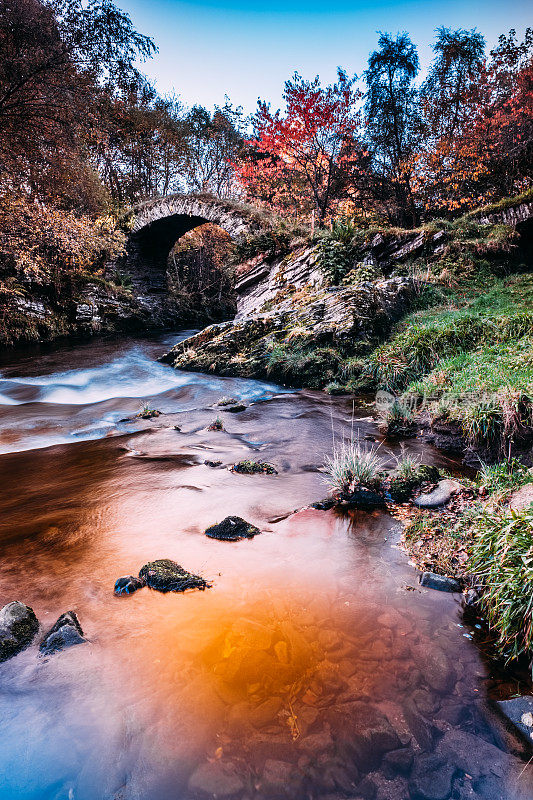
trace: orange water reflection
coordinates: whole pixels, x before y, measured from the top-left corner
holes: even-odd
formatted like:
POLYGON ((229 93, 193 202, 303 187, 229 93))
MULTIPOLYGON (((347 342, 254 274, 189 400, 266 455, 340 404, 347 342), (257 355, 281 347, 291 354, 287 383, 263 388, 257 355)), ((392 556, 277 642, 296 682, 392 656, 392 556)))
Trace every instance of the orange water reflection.
MULTIPOLYGON (((353 513, 349 518, 312 510, 290 513, 325 495, 319 467, 331 443, 331 416, 336 426, 350 425, 349 407, 311 394, 277 398, 227 418, 227 433, 205 431, 214 414, 206 402, 185 414, 165 415, 136 435, 1 456, 0 541, 2 561, 0 604, 16 598, 31 604, 45 627, 67 608, 76 608, 90 642, 40 663, 33 647, 2 667, 0 754, 2 798, 42 800, 56 797, 172 800, 208 796, 318 798, 349 797, 412 798, 409 768, 391 776, 384 767, 387 752, 406 751, 416 759, 437 749, 445 734, 457 730, 470 736, 470 747, 505 746, 502 733, 483 702, 485 671, 471 642, 463 637, 454 597, 416 590, 416 575, 395 545, 394 521, 386 514, 353 513), (156 558, 171 558, 214 582, 210 590, 164 595, 144 588, 131 597, 114 598, 113 581, 156 558), (228 514, 241 515, 265 531, 253 540, 231 543, 208 539, 202 531, 228 514), (224 468, 242 457, 259 457, 277 464, 276 476, 239 476, 224 468), (204 459, 222 460, 222 469, 206 467, 204 459), (21 765, 20 748, 28 755, 21 765)), ((514 794, 517 762, 511 756, 504 783, 508 798, 533 798, 533 793, 514 794)), ((464 787, 464 773, 455 779, 456 796, 464 787)), ((371 423, 360 423, 363 434, 371 423)))

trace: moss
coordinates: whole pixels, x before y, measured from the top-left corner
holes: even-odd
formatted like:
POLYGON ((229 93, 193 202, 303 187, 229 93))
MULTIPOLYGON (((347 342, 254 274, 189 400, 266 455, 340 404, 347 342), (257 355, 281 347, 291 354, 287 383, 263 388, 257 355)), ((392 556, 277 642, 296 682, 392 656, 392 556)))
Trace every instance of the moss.
POLYGON ((145 582, 151 588, 165 593, 170 591, 175 592, 182 592, 188 589, 198 588, 202 590, 210 587, 210 585, 206 580, 199 576, 189 572, 175 562, 169 559, 160 559, 144 565, 139 572, 139 578, 145 582))
POLYGON ((269 463, 265 462, 250 460, 242 460, 231 467, 231 471, 240 474, 277 474, 277 470, 269 463))
POLYGON ((220 523, 211 526, 206 529, 205 534, 210 538, 228 541, 237 541, 245 538, 250 539, 261 533, 260 529, 238 516, 228 516, 220 523))

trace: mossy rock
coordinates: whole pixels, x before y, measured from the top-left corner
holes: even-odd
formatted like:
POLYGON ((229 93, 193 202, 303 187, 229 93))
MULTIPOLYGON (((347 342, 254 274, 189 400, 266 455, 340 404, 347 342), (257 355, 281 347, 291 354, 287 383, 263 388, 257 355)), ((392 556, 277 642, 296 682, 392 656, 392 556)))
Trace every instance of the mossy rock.
POLYGON ((176 592, 182 592, 188 589, 203 589, 210 588, 210 584, 202 577, 189 572, 172 560, 168 559, 161 559, 153 562, 149 562, 143 566, 139 572, 139 578, 144 581, 148 587, 164 593, 171 591, 176 592))
POLYGON ((252 538, 261 533, 260 529, 238 516, 228 516, 220 523, 213 525, 206 529, 205 533, 208 537, 228 541, 237 541, 246 538, 252 538))
POLYGON ((418 480, 420 483, 424 482, 437 483, 441 479, 441 475, 440 470, 436 467, 432 465, 427 465, 423 464, 418 467, 416 475, 418 480))
POLYGON ((416 477, 409 479, 404 478, 400 476, 393 476, 390 481, 389 488, 389 492, 391 499, 395 502, 405 502, 410 499, 410 498, 420 482, 416 477))
POLYGON ((237 463, 230 468, 232 472, 243 474, 277 474, 277 470, 270 463, 251 460, 244 460, 237 463))

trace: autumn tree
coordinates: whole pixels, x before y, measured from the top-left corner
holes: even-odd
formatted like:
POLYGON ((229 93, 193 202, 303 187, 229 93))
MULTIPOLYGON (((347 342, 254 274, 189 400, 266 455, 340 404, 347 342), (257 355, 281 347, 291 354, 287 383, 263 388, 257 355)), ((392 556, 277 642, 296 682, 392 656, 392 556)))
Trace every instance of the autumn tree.
POLYGON ((333 212, 338 202, 348 196, 349 190, 358 180, 364 163, 364 155, 360 140, 360 116, 356 105, 361 93, 355 88, 355 78, 351 79, 339 68, 337 83, 323 88, 318 77, 309 82, 296 73, 285 85, 283 96, 286 106, 285 112, 277 111, 272 113, 268 104, 260 101, 253 122, 255 135, 247 144, 247 155, 239 169, 239 178, 248 197, 268 203, 279 210, 299 214, 307 214, 314 209, 318 223, 323 224, 328 214, 333 212))
POLYGON ((416 160, 414 191, 427 217, 444 213, 455 214, 509 194, 520 192, 532 184, 533 128, 533 31, 528 28, 523 42, 517 42, 515 30, 507 36, 501 36, 498 45, 485 60, 483 38, 475 31, 454 31, 439 29, 435 46, 435 59, 421 93, 424 133, 416 160))
POLYGON ((387 33, 380 33, 379 48, 370 55, 364 76, 367 86, 365 101, 366 136, 372 156, 372 163, 374 174, 374 196, 384 209, 392 222, 404 226, 417 224, 418 214, 412 189, 413 159, 418 145, 420 129, 418 109, 418 93, 414 82, 419 69, 419 62, 416 48, 406 33, 400 33, 393 37, 387 33))
POLYGON ((21 185, 34 195, 43 197, 50 193, 69 195, 71 185, 60 180, 68 174, 63 165, 69 163, 80 181, 94 182, 84 151, 87 138, 95 124, 95 101, 100 91, 121 92, 125 81, 134 81, 138 76, 134 61, 152 54, 154 47, 151 40, 137 33, 128 17, 108 0, 42 0, 0 0, 0 161, 3 185, 21 185))
POLYGON ((236 181, 235 166, 239 159, 243 148, 245 121, 241 107, 234 108, 227 98, 224 106, 215 108, 212 113, 200 106, 194 106, 183 118, 183 130, 186 142, 182 167, 183 178, 187 191, 208 192, 222 198, 235 196, 238 191, 238 185, 236 181))

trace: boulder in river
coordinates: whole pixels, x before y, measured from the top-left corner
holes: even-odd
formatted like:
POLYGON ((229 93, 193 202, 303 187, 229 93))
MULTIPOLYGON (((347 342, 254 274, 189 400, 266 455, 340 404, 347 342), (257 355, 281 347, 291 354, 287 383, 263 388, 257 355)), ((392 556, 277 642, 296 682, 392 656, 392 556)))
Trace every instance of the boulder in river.
POLYGON ((0 662, 5 661, 18 653, 31 643, 39 628, 39 623, 33 610, 20 601, 13 601, 4 606, 0 611, 0 662))
POLYGON ((210 584, 202 577, 189 572, 174 561, 169 559, 161 559, 151 562, 149 562, 142 567, 139 573, 139 578, 144 581, 148 587, 165 593, 170 591, 179 592, 195 588, 203 590, 210 587, 210 584))
POLYGON ((440 481, 432 492, 420 495, 414 502, 419 508, 436 508, 449 502, 454 493, 461 489, 461 484, 454 480, 450 479, 445 479, 440 481))
POLYGON ((67 611, 59 617, 50 630, 48 631, 40 645, 39 650, 42 655, 50 655, 61 650, 86 642, 86 640, 83 635, 83 631, 75 611, 67 611))
POLYGON ((260 529, 238 516, 228 516, 221 522, 211 526, 206 529, 205 533, 208 537, 228 541, 237 541, 246 538, 252 538, 261 533, 260 529))
POLYGON ((130 575, 119 577, 117 580, 114 587, 114 593, 116 596, 129 595, 146 585, 145 581, 136 576, 130 575))

